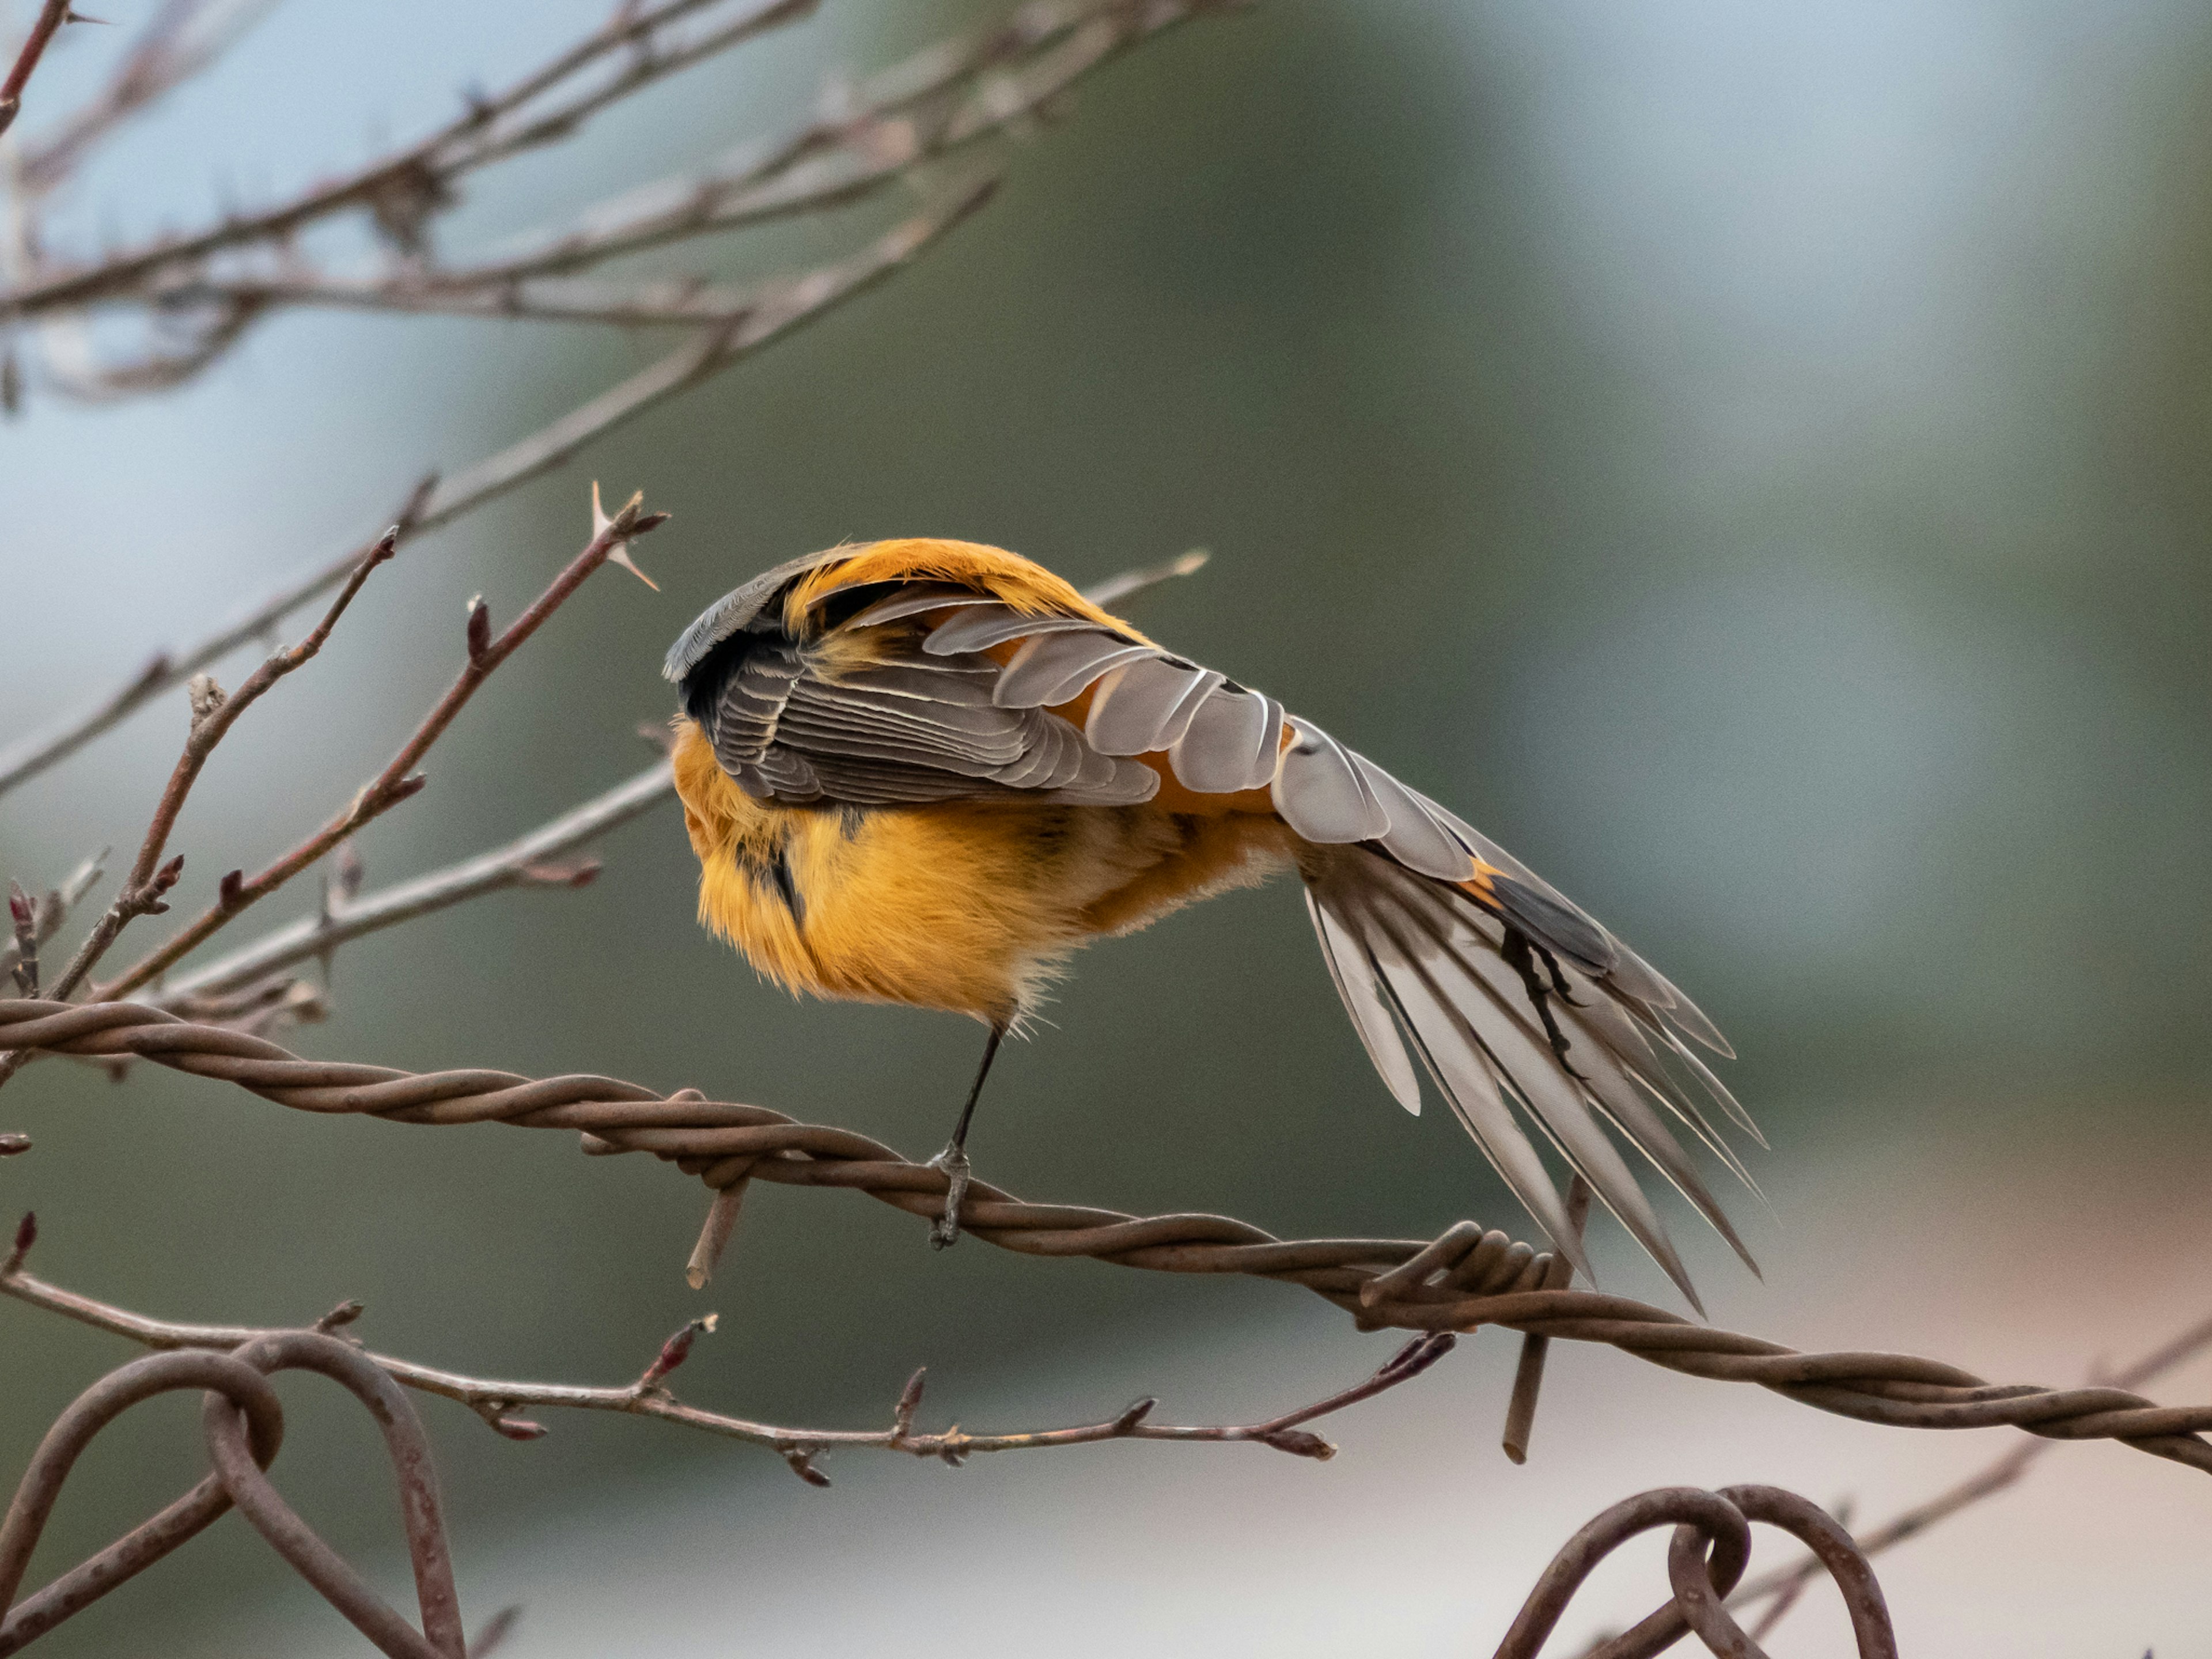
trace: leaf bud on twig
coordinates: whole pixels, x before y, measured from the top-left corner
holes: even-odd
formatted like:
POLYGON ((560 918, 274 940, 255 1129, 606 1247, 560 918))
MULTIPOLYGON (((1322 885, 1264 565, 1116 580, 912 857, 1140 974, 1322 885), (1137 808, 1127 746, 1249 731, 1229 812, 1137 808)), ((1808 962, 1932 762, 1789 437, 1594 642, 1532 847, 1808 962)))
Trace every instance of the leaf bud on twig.
POLYGON ((465 635, 468 656, 471 664, 481 664, 491 641, 491 623, 488 606, 483 596, 479 593, 469 601, 465 635))

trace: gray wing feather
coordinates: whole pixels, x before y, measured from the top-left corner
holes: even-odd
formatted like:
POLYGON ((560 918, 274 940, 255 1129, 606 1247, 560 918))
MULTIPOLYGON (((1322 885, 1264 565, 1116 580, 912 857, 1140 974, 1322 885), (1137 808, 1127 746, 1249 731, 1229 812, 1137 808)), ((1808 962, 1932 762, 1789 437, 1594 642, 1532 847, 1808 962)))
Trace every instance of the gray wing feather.
POLYGON ((1204 670, 1182 699, 1165 718, 1159 731, 1158 748, 1170 750, 1187 734, 1200 709, 1206 707, 1216 690, 1226 686, 1226 676, 1216 671, 1204 670))
POLYGON ((1450 1007, 1469 1036, 1480 1042, 1535 1121, 1573 1167, 1694 1303, 1695 1293, 1663 1224, 1619 1152, 1601 1129, 1580 1084, 1561 1068, 1544 1038, 1520 1019, 1473 965, 1446 946, 1425 924, 1434 921, 1395 886, 1368 908, 1416 963, 1425 981, 1450 1007))
POLYGON ((1157 656, 1134 659, 1109 672, 1100 679, 1086 723, 1086 736, 1093 748, 1110 756, 1136 756, 1165 748, 1169 720, 1203 677, 1203 671, 1157 656))
POLYGON ((1370 963, 1382 998, 1460 1116, 1522 1203, 1564 1248, 1559 1197, 1527 1133, 1507 1108, 1516 1103, 1693 1302, 1698 1299, 1664 1227, 1607 1130, 1639 1152, 1707 1218, 1748 1265, 1752 1258, 1657 1105, 1666 1107, 1749 1185, 1748 1174, 1661 1061, 1662 1054, 1705 1082, 1711 1075, 1667 1026, 1599 977, 1565 965, 1550 1009, 1568 1043, 1565 1063, 1554 1050, 1518 971, 1501 956, 1507 923, 1452 887, 1441 885, 1373 848, 1343 853, 1307 876, 1324 952, 1355 1026, 1395 1096, 1400 1084, 1377 1046, 1351 963, 1370 963))
POLYGON ((1033 636, 1027 640, 1006 665, 994 692, 994 701, 1001 707, 1013 708, 1057 705, 1072 700, 1107 669, 1158 654, 1154 647, 1131 642, 1108 631, 1096 628, 1033 636))
POLYGON ((1425 875, 1451 882, 1467 881, 1475 874, 1474 858, 1422 805, 1420 799, 1382 769, 1356 752, 1350 757, 1368 791, 1384 811, 1390 825, 1381 839, 1383 848, 1400 862, 1425 875))
POLYGON ((1390 817, 1367 787, 1347 752, 1312 723, 1291 717, 1296 739, 1282 756, 1272 793, 1278 811, 1297 833, 1310 842, 1327 845, 1380 839, 1390 829, 1390 817))
POLYGON ((1243 788, 1250 789, 1269 787, 1277 774, 1282 747, 1282 734, 1287 716, 1282 704, 1264 694, 1255 692, 1264 707, 1258 726, 1255 746, 1249 758, 1243 788))
POLYGON ((1398 1102, 1410 1113, 1419 1115, 1421 1103, 1418 1079, 1396 1028, 1376 989, 1373 965, 1350 931, 1326 911, 1310 888, 1304 897, 1334 985, 1373 1064, 1398 1102))
MULTIPOLYGON (((1554 1016, 1570 1041, 1570 1062, 1581 1075, 1577 1079, 1559 1066, 1515 971, 1497 954, 1502 936, 1494 920, 1474 921, 1448 895, 1397 872, 1377 872, 1398 908, 1515 1030, 1492 1045, 1526 1097, 1550 1102, 1540 1114, 1557 1133, 1555 1111, 1565 1111, 1578 1136, 1583 1128, 1578 1110, 1567 1098, 1588 1098, 1695 1206, 1756 1273, 1756 1265, 1681 1146, 1639 1091, 1649 1090, 1675 1109, 1691 1103, 1660 1074, 1656 1081, 1635 1063, 1636 1049, 1649 1054, 1620 1011, 1590 981, 1568 972, 1569 993, 1553 1000, 1554 1016), (1632 1047, 1624 1054, 1614 1039, 1624 1035, 1632 1047)), ((1686 1116, 1686 1122, 1748 1187, 1748 1173, 1708 1126, 1686 1116)), ((1574 1163, 1589 1173, 1586 1148, 1579 1139, 1567 1150, 1574 1163)), ((1497 1021, 1480 1021, 1486 1036, 1500 1031, 1497 1021)), ((1634 1182, 1623 1164, 1616 1173, 1632 1188, 1634 1182)), ((1629 1221, 1611 1194, 1607 1203, 1629 1221)), ((1644 1205, 1640 1190, 1629 1203, 1644 1205)))
POLYGON ((671 683, 679 682, 719 644, 747 628, 793 578, 844 555, 848 550, 841 546, 785 562, 732 590, 695 620, 672 646, 664 660, 663 675, 671 683))
POLYGON ((1613 957, 1605 974, 1608 984, 1643 1004, 1681 1032, 1716 1053, 1733 1059, 1734 1050, 1711 1020, 1673 984, 1582 910, 1509 853, 1441 805, 1415 792, 1410 792, 1474 854, 1494 867, 1505 872, 1608 944, 1613 957))
POLYGON ((1450 1005, 1387 929, 1370 925, 1363 915, 1354 919, 1359 939, 1383 991, 1421 1060, 1460 1121, 1519 1201, 1578 1269, 1589 1274, 1587 1259, 1548 1173, 1507 1105, 1495 1066, 1450 1005))
POLYGON ((1269 701, 1251 692, 1223 685, 1205 696, 1184 732, 1170 747, 1170 761, 1176 778, 1191 790, 1200 793, 1231 793, 1248 787, 1254 756, 1264 733, 1269 701))
POLYGON ((736 774, 740 785, 757 796, 778 798, 803 802, 819 799, 823 793, 821 777, 807 759, 792 751, 771 746, 755 765, 747 766, 736 774))
POLYGON ((772 741, 776 725, 804 670, 798 650, 780 641, 770 641, 750 652, 743 667, 728 679, 712 712, 710 737, 718 760, 727 771, 758 760, 772 741))
POLYGON ((976 605, 934 629, 923 641, 922 649, 933 657, 979 651, 1022 636, 1079 630, 1097 630, 1099 625, 1091 618, 1063 616, 1038 616, 1019 612, 1004 604, 976 605))

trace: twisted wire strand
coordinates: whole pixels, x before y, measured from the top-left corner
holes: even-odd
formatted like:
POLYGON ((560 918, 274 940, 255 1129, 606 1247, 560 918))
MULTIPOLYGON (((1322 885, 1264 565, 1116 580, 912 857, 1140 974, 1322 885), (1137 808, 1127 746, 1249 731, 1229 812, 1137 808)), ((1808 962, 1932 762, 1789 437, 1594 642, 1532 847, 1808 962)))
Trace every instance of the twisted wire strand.
POLYGON ((1835 1583, 1850 1616, 1859 1659, 1899 1659, 1896 1638, 1881 1589, 1864 1553, 1845 1529, 1826 1512, 1796 1494, 1770 1486, 1742 1485, 1711 1492, 1685 1487, 1656 1488, 1622 1501, 1595 1516, 1559 1550, 1498 1649, 1494 1659, 1536 1659, 1569 1605, 1592 1572, 1616 1549, 1639 1533, 1673 1525, 1668 1563, 1670 1601, 1635 1626, 1585 1652, 1583 1659, 1651 1659, 1691 1632, 1720 1659, 1765 1659, 1765 1650, 1730 1616, 1723 1602, 1749 1564, 1752 1522, 1764 1522, 1796 1536, 1835 1583))
MULTIPOLYGON (((1283 1241, 1246 1222, 1201 1212, 1139 1217, 1101 1207, 1030 1203, 975 1180, 961 1210, 962 1227, 997 1247, 1038 1256, 1079 1256, 1157 1272, 1245 1274, 1301 1285, 1352 1313, 1362 1328, 1468 1332, 1486 1323, 1554 1340, 1607 1343, 1668 1370, 1717 1380, 1754 1383, 1825 1412, 1891 1426, 1949 1429, 2010 1425, 2051 1439, 2110 1439, 2212 1474, 2212 1406, 2164 1407, 2123 1389, 1996 1385, 1942 1361, 1871 1351, 1808 1354, 1753 1336, 1711 1328, 1632 1298, 1567 1289, 1552 1255, 1462 1221, 1433 1241, 1338 1239, 1283 1241)), ((237 1085, 287 1108, 428 1126, 487 1122, 580 1132, 587 1152, 644 1152, 673 1163, 719 1192, 756 1179, 793 1186, 851 1188, 919 1217, 934 1217, 945 1201, 946 1176, 850 1129, 803 1123, 765 1108, 660 1094, 631 1082, 580 1073, 537 1079, 490 1068, 413 1073, 389 1067, 303 1059, 270 1041, 131 1003, 78 1004, 0 999, 0 1047, 96 1058, 136 1057, 237 1085)))

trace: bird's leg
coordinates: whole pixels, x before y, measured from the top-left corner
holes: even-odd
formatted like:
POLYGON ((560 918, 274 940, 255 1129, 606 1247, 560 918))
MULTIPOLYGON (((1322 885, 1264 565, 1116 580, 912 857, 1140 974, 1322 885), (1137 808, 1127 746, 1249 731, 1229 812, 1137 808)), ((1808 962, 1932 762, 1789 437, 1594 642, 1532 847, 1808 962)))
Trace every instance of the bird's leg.
POLYGON ((955 1244, 960 1234, 959 1214, 970 1180, 970 1164, 963 1146, 980 1095, 1007 1028, 1004 1022, 992 1023, 983 1056, 949 1145, 930 1162, 929 1166, 943 1170, 949 1176, 945 1206, 940 1217, 931 1225, 931 1243, 939 1249, 955 1244))

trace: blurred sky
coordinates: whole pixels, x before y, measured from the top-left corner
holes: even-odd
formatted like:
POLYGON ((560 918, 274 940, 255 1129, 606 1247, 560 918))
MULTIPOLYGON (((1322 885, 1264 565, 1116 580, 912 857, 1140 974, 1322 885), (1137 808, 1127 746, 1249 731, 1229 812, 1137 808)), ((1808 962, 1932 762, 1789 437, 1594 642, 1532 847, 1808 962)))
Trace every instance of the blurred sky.
MULTIPOLYGON (((678 513, 639 552, 665 591, 598 581, 481 696, 431 759, 429 791, 362 838, 373 884, 500 842, 640 766, 665 641, 705 603, 764 565, 844 537, 946 533, 1012 545, 1081 580, 1204 544, 1212 565, 1139 603, 1147 630, 1276 694, 1483 825, 1657 960, 1735 1039, 1735 1084, 1775 1144, 1753 1164, 1780 1220, 1740 1203, 1768 1279, 1751 1285, 1710 1241, 1686 1241, 1719 1318, 1793 1343, 1917 1348, 1999 1376, 2067 1381, 2202 1314, 2212 884, 2206 659, 2212 21, 2173 0, 1816 3, 1270 0, 1153 43, 1084 88, 1071 116, 1008 154, 1002 198, 909 273, 400 557, 319 659, 240 725, 179 826, 190 900, 313 826, 371 773, 458 664, 469 596, 507 619, 585 538, 588 480, 678 513)), ((1773 1479, 1878 1513, 2002 1445, 1861 1430, 1595 1353, 1556 1354, 1543 1456, 1512 1472, 1493 1451, 1509 1347, 1493 1340, 1344 1427, 1331 1464, 1142 1446, 950 1472, 847 1461, 816 1494, 768 1459, 630 1423, 571 1421, 520 1449, 434 1409, 472 1607, 532 1602, 518 1656, 610 1651, 648 1610, 671 1651, 956 1650, 967 1627, 890 1617, 963 1568, 1068 1650, 1452 1653, 1492 1642, 1546 1553, 1585 1516, 1643 1484, 1773 1479), (1356 1571, 1285 1571, 1347 1547, 1356 1571)), ((625 1378, 699 1303, 679 1278, 702 1197, 660 1165, 580 1159, 565 1139, 307 1120, 180 1077, 39 1067, 0 1102, 40 1150, 0 1169, 0 1201, 42 1212, 41 1269, 84 1291, 178 1318, 296 1320, 358 1295, 378 1346, 483 1373, 625 1378)), ((0 734, 60 715, 278 579, 379 527, 425 467, 461 468, 650 359, 655 340, 337 315, 282 319, 185 392, 89 411, 40 398, 0 433, 0 568, 9 629, 0 734)), ((1037 1040, 1000 1062, 974 1149, 985 1175, 1028 1196, 1243 1215, 1280 1234, 1430 1235, 1460 1215, 1527 1230, 1448 1115, 1396 1113, 1345 1027, 1290 892, 1241 893, 1084 957, 1037 1040)), ((856 1200, 761 1194, 711 1298, 726 1323, 683 1376, 701 1401, 801 1421, 874 1421, 915 1363, 933 1367, 932 1409, 977 1426, 1075 1419, 1156 1391, 1176 1416, 1261 1416, 1359 1375, 1388 1351, 1292 1291, 924 1249, 916 1227, 856 1200)), ((690 855, 667 812, 611 837, 591 890, 495 898, 348 950, 307 1052, 396 1065, 592 1070, 770 1104, 925 1150, 943 1138, 977 1038, 947 1018, 787 1003, 693 927, 690 855)), ((461 87, 508 79, 601 9, 562 0, 289 0, 214 73, 136 128, 60 206, 49 241, 83 248, 282 191, 445 118, 461 87)), ((2063 1449, 2037 1486, 1917 1545, 1888 1571, 1907 1646, 2212 1656, 2212 1598, 2172 1548, 2212 1523, 2194 1476, 2109 1449, 2063 1449)), ((444 245, 464 252, 796 118, 833 71, 882 64, 991 6, 827 0, 821 16, 611 113, 583 140, 477 178, 444 245)), ((57 1654, 234 1652, 249 1597, 265 1650, 349 1652, 346 1635, 244 1536, 210 1537, 51 1640, 57 1654)), ((182 729, 181 693, 0 803, 0 872, 52 883, 93 847, 134 843, 182 729)), ((390 1564, 387 1505, 358 1424, 302 1387, 286 1485, 343 1546, 390 1564)), ((13 1467, 115 1345, 0 1309, 0 1467, 13 1467)), ((198 1467, 181 1404, 102 1442, 40 1569, 99 1542, 118 1510, 198 1467)), ((733 242, 715 269, 766 272, 853 246, 907 200, 733 242)), ((99 76, 117 37, 81 28, 36 83, 25 131, 99 76)), ((1658 1276, 1606 1234, 1606 1287, 1662 1297, 1658 1276)), ((1634 1618, 1656 1559, 1592 1613, 1634 1618)), ((1832 1608, 1791 1651, 1844 1652, 1832 1608)), ((2207 1398, 2203 1366, 2163 1397, 2207 1398)))

